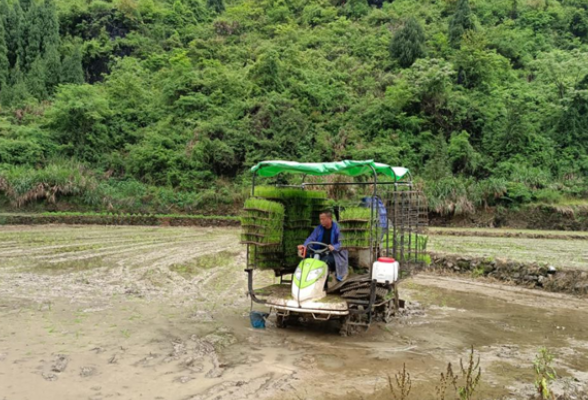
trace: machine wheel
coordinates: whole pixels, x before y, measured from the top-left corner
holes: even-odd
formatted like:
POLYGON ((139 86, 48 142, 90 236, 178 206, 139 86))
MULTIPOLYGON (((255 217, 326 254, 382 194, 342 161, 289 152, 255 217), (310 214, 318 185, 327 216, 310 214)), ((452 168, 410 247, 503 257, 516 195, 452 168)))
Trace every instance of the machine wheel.
POLYGON ((280 329, 282 329, 286 328, 288 324, 287 325, 288 320, 288 316, 280 315, 278 314, 276 317, 276 327, 280 329))
POLYGON ((396 312, 396 308, 395 304, 393 300, 389 301, 384 307, 383 314, 383 318, 382 318, 384 323, 389 323, 393 321, 393 318, 396 312))
POLYGON ((346 337, 350 335, 350 325, 348 324, 349 318, 349 316, 345 316, 340 319, 341 325, 340 330, 339 332, 342 337, 346 337))
POLYGON ((339 332, 341 336, 345 337, 354 335, 368 329, 370 325, 366 322, 363 322, 364 317, 357 315, 353 315, 349 314, 351 315, 346 316, 341 319, 341 327, 339 332))

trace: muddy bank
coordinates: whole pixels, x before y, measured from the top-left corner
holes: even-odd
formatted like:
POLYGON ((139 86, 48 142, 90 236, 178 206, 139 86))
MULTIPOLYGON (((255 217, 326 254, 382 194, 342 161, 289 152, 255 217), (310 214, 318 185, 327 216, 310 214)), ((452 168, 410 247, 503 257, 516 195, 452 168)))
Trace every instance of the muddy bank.
POLYGON ((582 205, 559 206, 555 205, 527 205, 515 210, 502 208, 489 208, 485 210, 477 210, 475 214, 459 215, 441 215, 430 212, 429 217, 431 226, 450 227, 479 227, 525 229, 550 230, 577 231, 588 231, 588 206, 582 205))
POLYGON ((588 296, 588 271, 579 269, 564 268, 557 268, 546 264, 528 263, 496 258, 468 257, 438 253, 431 253, 431 264, 428 270, 440 272, 467 275, 474 278, 483 277, 492 278, 504 282, 525 287, 544 290, 551 292, 567 293, 582 296, 588 296))
POLYGON ((17 214, 8 214, 6 215, 0 215, 0 225, 33 225, 56 224, 83 225, 119 225, 142 226, 159 226, 208 227, 212 226, 217 227, 222 227, 239 226, 238 218, 232 217, 190 216, 176 216, 172 217, 152 215, 69 215, 17 214))

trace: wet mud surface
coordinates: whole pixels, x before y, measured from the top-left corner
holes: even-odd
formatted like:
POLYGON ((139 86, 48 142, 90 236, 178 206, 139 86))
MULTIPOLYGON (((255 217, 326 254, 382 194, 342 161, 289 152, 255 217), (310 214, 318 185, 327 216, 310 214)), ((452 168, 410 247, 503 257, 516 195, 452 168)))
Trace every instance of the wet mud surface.
MULTIPOLYGON (((433 398, 435 384, 449 361, 456 367, 473 344, 481 359, 482 379, 478 399, 524 399, 533 393, 533 361, 539 347, 547 346, 554 355, 559 378, 554 384, 555 390, 584 390, 588 377, 588 300, 448 277, 422 275, 403 283, 401 296, 409 301, 409 309, 388 325, 375 325, 367 332, 340 338, 336 324, 306 324, 277 330, 270 320, 266 330, 253 330, 249 323, 250 301, 247 297, 243 249, 238 244, 237 229, 80 227, 0 227, 0 399, 96 399, 369 399, 390 398, 387 388, 388 376, 399 372, 405 363, 413 382, 412 399, 433 398)), ((259 287, 272 283, 269 274, 258 281, 259 287)))

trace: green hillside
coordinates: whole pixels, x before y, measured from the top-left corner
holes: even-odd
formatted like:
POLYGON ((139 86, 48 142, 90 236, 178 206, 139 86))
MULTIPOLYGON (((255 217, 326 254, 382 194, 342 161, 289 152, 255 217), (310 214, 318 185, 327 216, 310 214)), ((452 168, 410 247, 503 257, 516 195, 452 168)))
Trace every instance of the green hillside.
POLYGON ((467 212, 486 205, 516 206, 532 202, 556 202, 585 197, 588 191, 588 0, 395 0, 391 3, 374 0, 117 0, 0 0, 0 203, 3 208, 148 211, 159 212, 224 212, 243 199, 248 178, 244 171, 260 160, 277 158, 301 161, 368 159, 409 167, 427 189, 432 209, 441 212, 467 212))

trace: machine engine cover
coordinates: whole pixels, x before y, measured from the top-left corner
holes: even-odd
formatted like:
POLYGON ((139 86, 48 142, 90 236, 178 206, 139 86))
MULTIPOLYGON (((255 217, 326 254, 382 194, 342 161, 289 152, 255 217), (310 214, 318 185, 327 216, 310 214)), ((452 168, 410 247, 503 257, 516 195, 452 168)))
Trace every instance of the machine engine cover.
POLYGON ((292 297, 299 303, 309 300, 319 299, 324 297, 326 294, 324 288, 328 273, 328 267, 326 263, 320 260, 311 258, 307 258, 300 262, 294 274, 292 285, 292 297))

